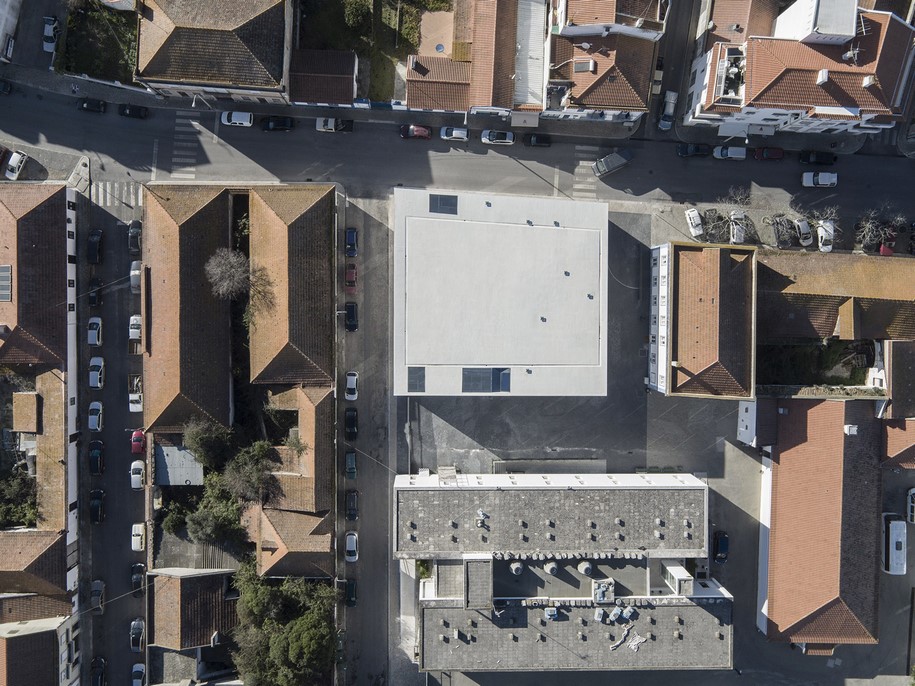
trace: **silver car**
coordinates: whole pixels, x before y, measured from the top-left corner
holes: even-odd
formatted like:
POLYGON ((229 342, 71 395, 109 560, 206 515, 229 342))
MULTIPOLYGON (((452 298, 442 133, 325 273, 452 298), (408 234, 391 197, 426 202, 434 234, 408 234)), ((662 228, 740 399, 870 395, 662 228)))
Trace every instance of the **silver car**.
POLYGON ((102 335, 102 321, 101 317, 95 316, 88 319, 87 331, 88 345, 98 347, 102 345, 103 338, 102 335))
POLYGON ((95 432, 100 432, 103 428, 103 404, 99 401, 95 401, 89 404, 88 419, 88 426, 90 431, 95 432))
POLYGON ((469 137, 469 131, 465 128, 445 127, 441 127, 440 132, 440 136, 441 140, 466 142, 469 137))
POLYGON ((105 367, 104 357, 92 357, 89 366, 89 387, 92 389, 99 390, 104 387, 105 367))

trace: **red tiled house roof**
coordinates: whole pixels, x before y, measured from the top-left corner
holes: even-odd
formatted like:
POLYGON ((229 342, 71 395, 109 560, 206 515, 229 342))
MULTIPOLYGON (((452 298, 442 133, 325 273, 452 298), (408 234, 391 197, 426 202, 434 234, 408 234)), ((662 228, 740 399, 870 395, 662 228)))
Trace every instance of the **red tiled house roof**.
POLYGON ((150 622, 150 643, 162 647, 177 651, 208 646, 215 631, 227 635, 238 624, 237 607, 237 596, 228 595, 228 579, 234 572, 211 572, 171 573, 167 570, 158 570, 155 574, 154 583, 149 586, 152 598, 153 616, 150 622))
POLYGON ((15 635, 0 636, 0 686, 56 686, 60 683, 58 670, 59 658, 57 631, 50 629, 44 631, 36 632, 30 631, 15 635))
POLYGON ((915 419, 893 419, 885 422, 883 443, 885 447, 883 466, 889 468, 915 469, 915 419))
POLYGON ((778 407, 787 413, 778 416, 778 437, 773 456, 768 572, 768 637, 773 640, 828 646, 838 644, 871 644, 877 642, 879 586, 881 480, 879 470, 880 422, 874 418, 873 401, 781 400, 778 407), (857 425, 857 435, 845 435, 844 426, 857 425))
POLYGON ((352 104, 354 97, 354 83, 357 64, 356 53, 350 50, 320 50, 298 49, 292 52, 290 71, 290 99, 295 102, 307 102, 341 104, 352 104))

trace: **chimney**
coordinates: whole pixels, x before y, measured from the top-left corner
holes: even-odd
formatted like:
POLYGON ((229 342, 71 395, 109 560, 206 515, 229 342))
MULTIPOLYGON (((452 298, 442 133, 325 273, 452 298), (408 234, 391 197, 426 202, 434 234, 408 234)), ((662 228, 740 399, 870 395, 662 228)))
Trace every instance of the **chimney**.
POLYGON ((858 436, 858 427, 859 426, 855 425, 848 424, 844 426, 844 433, 849 436, 858 436))
POLYGON ((862 85, 864 88, 868 88, 876 84, 876 79, 874 75, 866 75, 863 80, 862 85))
POLYGON ((822 86, 828 81, 829 75, 829 69, 821 69, 818 73, 816 83, 818 86, 822 86))

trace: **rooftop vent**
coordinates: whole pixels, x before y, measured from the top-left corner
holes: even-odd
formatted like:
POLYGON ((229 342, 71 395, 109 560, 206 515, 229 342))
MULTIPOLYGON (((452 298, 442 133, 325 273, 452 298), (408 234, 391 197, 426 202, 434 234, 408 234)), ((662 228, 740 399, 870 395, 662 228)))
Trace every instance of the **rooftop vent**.
POLYGON ((736 32, 741 30, 741 25, 736 23, 729 26, 730 30, 736 32))
POLYGON ((635 23, 635 27, 637 28, 641 28, 644 24, 644 18, 638 18, 635 23))
POLYGON ((844 425, 844 434, 851 436, 858 436, 858 425, 844 425))
POLYGON ((596 69, 596 64, 595 60, 575 60, 573 67, 573 73, 585 73, 589 72, 593 73, 596 69))
POLYGON ((862 85, 864 88, 868 88, 876 84, 876 79, 874 75, 866 75, 863 80, 862 85))
POLYGON ((817 75, 816 84, 820 86, 824 85, 828 81, 829 77, 829 69, 820 69, 817 75))

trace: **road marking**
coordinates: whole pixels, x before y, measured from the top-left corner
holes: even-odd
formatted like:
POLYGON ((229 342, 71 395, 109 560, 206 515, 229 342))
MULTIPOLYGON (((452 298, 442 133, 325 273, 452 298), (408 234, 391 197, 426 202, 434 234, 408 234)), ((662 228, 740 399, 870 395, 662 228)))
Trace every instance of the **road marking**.
POLYGON ((583 145, 575 145, 575 151, 582 151, 595 152, 599 150, 599 146, 583 145))
POLYGON ((158 146, 159 142, 158 139, 154 139, 152 160, 151 169, 150 181, 156 181, 157 168, 158 146))
POLYGON ((172 178, 194 179, 196 175, 191 173, 192 174, 174 172, 170 174, 172 178))
POLYGON ((192 165, 196 165, 196 157, 189 157, 191 158, 172 156, 172 163, 188 163, 192 165))

